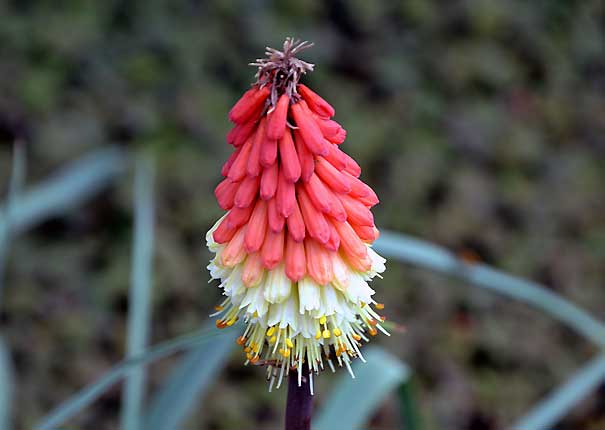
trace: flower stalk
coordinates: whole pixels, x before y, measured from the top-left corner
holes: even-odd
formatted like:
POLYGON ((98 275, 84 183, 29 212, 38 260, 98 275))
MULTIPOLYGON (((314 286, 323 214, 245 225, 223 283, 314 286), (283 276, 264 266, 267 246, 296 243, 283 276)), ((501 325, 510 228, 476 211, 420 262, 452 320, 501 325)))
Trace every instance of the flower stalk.
POLYGON ((289 378, 287 403, 286 407, 285 430, 310 430, 312 417, 313 406, 312 401, 313 398, 310 385, 312 379, 304 377, 299 385, 296 378, 289 378))

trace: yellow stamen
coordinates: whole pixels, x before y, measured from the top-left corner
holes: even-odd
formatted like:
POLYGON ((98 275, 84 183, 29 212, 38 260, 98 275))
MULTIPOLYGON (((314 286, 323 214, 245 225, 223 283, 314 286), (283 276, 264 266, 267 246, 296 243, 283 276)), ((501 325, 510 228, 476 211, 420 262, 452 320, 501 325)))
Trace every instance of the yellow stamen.
POLYGON ((322 331, 318 329, 316 332, 315 338, 318 339, 320 339, 322 334, 321 332, 322 331))
POLYGON ((246 340, 247 339, 243 336, 241 336, 237 338, 236 343, 239 345, 244 345, 244 344, 246 340))
POLYGON ((361 336, 357 334, 353 334, 352 336, 356 341, 360 341, 361 340, 361 336))
POLYGON ((291 339, 289 338, 286 339, 286 344, 288 347, 289 348, 294 348, 294 345, 291 339))
POLYGON ((215 311, 221 311, 225 308, 223 306, 217 305, 215 306, 214 307, 215 311))
POLYGON ((266 334, 268 337, 272 337, 275 332, 275 326, 273 326, 268 329, 266 334))
POLYGON ((291 352, 290 349, 286 349, 283 354, 284 357, 287 358, 289 357, 291 352))
POLYGON ((341 336, 342 333, 340 329, 339 328, 335 328, 333 331, 334 335, 337 337, 341 336))
POLYGON ((331 337, 331 333, 329 329, 325 329, 322 334, 323 338, 327 339, 331 337))
POLYGON ((326 324, 327 320, 326 316, 322 316, 321 318, 320 316, 320 324, 326 324))
POLYGON ((375 306, 376 309, 379 310, 383 310, 385 307, 386 306, 382 303, 376 303, 375 306))
POLYGON ((272 336, 269 341, 270 344, 275 344, 276 340, 277 342, 277 338, 276 336, 272 336))

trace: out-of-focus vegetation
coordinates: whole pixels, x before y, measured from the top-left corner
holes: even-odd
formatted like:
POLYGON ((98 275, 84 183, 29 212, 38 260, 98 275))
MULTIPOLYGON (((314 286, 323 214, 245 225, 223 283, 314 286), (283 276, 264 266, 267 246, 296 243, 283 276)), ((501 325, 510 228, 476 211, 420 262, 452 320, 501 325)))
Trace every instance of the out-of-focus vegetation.
MULTIPOLYGON (((204 233, 221 213, 211 194, 229 150, 223 139, 229 127, 225 113, 252 80, 254 70, 244 64, 261 55, 265 45, 278 46, 289 34, 317 43, 304 57, 318 66, 305 80, 335 106, 338 120, 349 132, 344 148, 360 162, 365 180, 376 189, 383 203, 374 210, 379 226, 425 238, 515 274, 539 281, 597 315, 605 314, 605 198, 605 34, 602 1, 361 2, 167 1, 15 1, 0 2, 0 183, 3 197, 8 191, 12 141, 17 138, 27 141, 28 183, 36 183, 65 163, 93 149, 113 144, 152 152, 157 160, 155 260, 151 338, 155 343, 201 327, 219 296, 217 288, 206 285, 204 233)), ((9 346, 17 382, 14 417, 18 428, 31 428, 39 417, 124 356, 132 234, 132 181, 125 178, 78 210, 49 220, 11 244, 0 314, 4 343, 9 346)), ((389 319, 407 325, 407 332, 379 342, 414 368, 425 425, 436 428, 501 430, 594 353, 595 348, 549 318, 525 306, 483 293, 434 274, 391 262, 383 280, 374 283, 389 319)), ((186 428, 280 428, 286 392, 267 393, 262 370, 241 367, 242 355, 237 354, 186 428)), ((119 421, 120 387, 116 387, 74 422, 76 428, 113 429, 119 421)), ((558 430, 605 427, 603 388, 558 426, 558 430)), ((396 401, 387 401, 369 428, 394 428, 400 424, 396 401)), ((317 378, 318 405, 330 390, 334 377, 326 373, 317 378)), ((150 367, 151 386, 169 373, 171 360, 150 367)))

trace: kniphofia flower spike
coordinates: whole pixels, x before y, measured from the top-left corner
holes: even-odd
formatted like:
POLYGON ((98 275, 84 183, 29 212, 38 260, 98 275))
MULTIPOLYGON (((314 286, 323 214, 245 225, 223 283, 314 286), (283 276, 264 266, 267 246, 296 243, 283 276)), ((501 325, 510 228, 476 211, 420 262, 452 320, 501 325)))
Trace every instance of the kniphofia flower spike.
POLYGON ((266 57, 251 64, 258 67, 257 80, 230 111, 229 118, 235 125, 226 140, 236 149, 221 170, 225 179, 216 187, 215 194, 221 208, 228 212, 207 233, 207 246, 215 255, 208 267, 213 279, 219 279, 225 299, 216 309, 217 327, 224 328, 243 318, 245 330, 238 340, 246 355, 246 363, 266 365, 271 388, 292 371, 297 371, 300 386, 304 362, 310 377, 324 368, 325 362, 333 371, 335 364, 346 367, 352 373, 350 362, 355 356, 363 360, 360 346, 379 331, 388 334, 380 324, 385 320, 376 312, 384 306, 375 302, 368 282, 385 270, 385 260, 370 247, 378 235, 370 208, 379 202, 372 189, 359 179, 361 172, 359 165, 340 148, 347 132, 333 119, 335 111, 324 99, 298 80, 307 72, 313 70, 313 65, 296 58, 295 54, 312 45, 287 39, 281 51, 267 47, 266 57))

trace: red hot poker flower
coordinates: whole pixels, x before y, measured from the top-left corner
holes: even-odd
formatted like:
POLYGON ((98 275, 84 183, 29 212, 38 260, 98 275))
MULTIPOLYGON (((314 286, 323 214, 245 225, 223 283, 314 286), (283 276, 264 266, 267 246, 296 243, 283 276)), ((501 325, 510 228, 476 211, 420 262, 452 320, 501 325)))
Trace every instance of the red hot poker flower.
POLYGON ((346 131, 332 118, 336 112, 323 98, 299 81, 314 66, 294 56, 311 45, 286 39, 283 51, 267 48, 267 58, 256 60, 257 80, 229 112, 229 119, 236 124, 226 138, 236 149, 220 171, 225 178, 214 190, 220 207, 229 212, 207 233, 208 246, 216 255, 208 267, 213 278, 220 279, 226 299, 217 309, 217 328, 233 325, 241 317, 247 327, 238 341, 246 353, 247 362, 268 365, 269 379, 279 387, 283 373, 295 368, 300 379, 303 360, 314 373, 324 368, 324 360, 350 369, 350 360, 361 355, 361 342, 383 330, 378 312, 383 306, 373 301, 368 281, 384 270, 384 259, 371 249, 371 243, 379 236, 370 208, 379 202, 376 194, 360 179, 361 167, 338 146, 346 139, 346 131))

